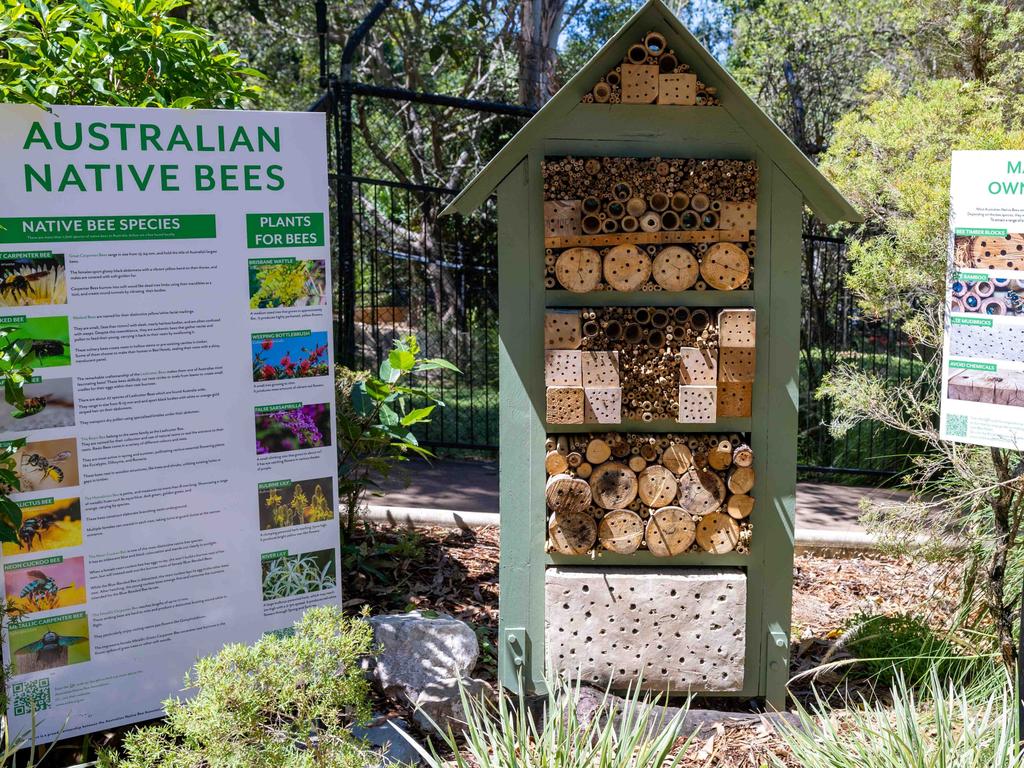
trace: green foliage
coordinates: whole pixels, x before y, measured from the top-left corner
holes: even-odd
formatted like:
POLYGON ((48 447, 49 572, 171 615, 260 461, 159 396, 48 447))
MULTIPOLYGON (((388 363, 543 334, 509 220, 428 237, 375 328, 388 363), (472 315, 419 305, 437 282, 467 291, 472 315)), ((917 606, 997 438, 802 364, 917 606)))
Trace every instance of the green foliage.
MULTIPOLYGON (((863 708, 850 708, 844 716, 826 714, 824 703, 820 702, 818 716, 798 706, 799 725, 783 725, 781 731, 797 764, 807 768, 930 768, 938 766, 955 766, 959 768, 1017 768, 1024 764, 1017 742, 1017 726, 1012 685, 1004 679, 1000 690, 991 694, 978 705, 960 688, 940 682, 939 675, 932 670, 924 693, 919 698, 905 681, 898 679, 892 708, 865 704, 863 708)), ((773 761, 776 768, 784 768, 791 764, 776 756, 773 761)))
POLYGON ((370 764, 368 753, 348 732, 351 725, 369 718, 369 687, 358 660, 371 652, 372 630, 363 620, 344 618, 337 607, 327 606, 310 609, 296 625, 292 634, 267 635, 252 645, 230 644, 213 656, 200 659, 184 684, 196 694, 188 700, 171 699, 165 702, 167 716, 161 724, 139 728, 126 734, 122 754, 106 754, 102 764, 110 768, 355 768, 370 764))
POLYGON ((187 4, 187 0, 0 0, 0 101, 33 103, 38 105, 61 104, 236 108, 255 98, 260 91, 254 81, 260 74, 245 65, 239 54, 205 30, 171 16, 172 11, 187 4))
POLYGON ((388 477, 395 463, 407 460, 410 454, 428 458, 433 454, 420 445, 412 429, 415 425, 427 422, 437 407, 444 407, 444 403, 425 389, 410 386, 406 383, 411 376, 437 370, 459 373, 458 369, 446 360, 435 358, 422 358, 416 337, 411 335, 395 341, 394 348, 380 365, 378 373, 355 373, 339 367, 337 374, 338 403, 339 491, 347 506, 346 532, 352 533, 365 490, 378 479, 388 477))
POLYGON ((549 681, 544 713, 536 714, 524 697, 501 688, 494 703, 461 693, 467 723, 461 736, 465 743, 450 732, 444 741, 452 757, 441 757, 435 749, 430 754, 414 744, 430 768, 675 768, 680 765, 692 737, 682 733, 685 707, 669 718, 655 712, 657 701, 643 697, 638 686, 620 701, 606 696, 585 722, 580 719, 575 704, 581 688, 562 680, 549 681), (687 736, 681 744, 676 743, 682 736, 687 736))

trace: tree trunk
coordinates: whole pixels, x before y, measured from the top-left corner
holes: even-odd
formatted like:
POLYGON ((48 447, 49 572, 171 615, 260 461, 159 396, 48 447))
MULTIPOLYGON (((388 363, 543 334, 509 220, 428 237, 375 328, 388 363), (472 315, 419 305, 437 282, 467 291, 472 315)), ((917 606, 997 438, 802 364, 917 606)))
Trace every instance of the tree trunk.
POLYGON ((1012 608, 1005 603, 1005 583, 1008 554, 1012 545, 1011 512, 1014 490, 1004 483, 1013 480, 1006 452, 992 447, 991 453, 997 479, 1000 485, 994 492, 991 499, 994 526, 995 542, 986 573, 986 591, 988 595, 989 612, 996 629, 1001 659, 1009 672, 1014 673, 1017 657, 1013 633, 1013 621, 1012 608))
POLYGON ((559 89, 554 73, 558 60, 557 43, 562 27, 565 0, 520 0, 519 61, 519 98, 523 105, 539 109, 559 89))

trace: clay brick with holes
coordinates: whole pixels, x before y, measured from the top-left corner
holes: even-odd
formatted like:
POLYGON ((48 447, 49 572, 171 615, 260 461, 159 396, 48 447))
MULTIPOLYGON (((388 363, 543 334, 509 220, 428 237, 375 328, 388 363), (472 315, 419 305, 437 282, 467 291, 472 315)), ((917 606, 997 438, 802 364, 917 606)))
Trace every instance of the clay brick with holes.
POLYGON ((756 338, 756 309, 727 309, 720 312, 718 317, 719 333, 719 344, 721 348, 738 347, 754 347, 756 338))
POLYGON ((719 223, 719 230, 738 230, 751 231, 756 230, 757 212, 757 202, 723 202, 720 212, 719 223))
POLYGON ((713 423, 716 419, 716 410, 717 390, 716 386, 690 385, 680 385, 678 389, 678 415, 677 422, 682 423, 713 423))
POLYGON ((680 351, 680 373, 679 384, 686 385, 715 385, 718 377, 717 372, 718 364, 715 353, 711 350, 692 347, 682 347, 680 351))
POLYGON ((580 311, 547 311, 545 315, 545 322, 544 343, 545 349, 579 349, 582 339, 580 311))
POLYGON ((756 353, 754 347, 731 347, 719 349, 719 380, 723 382, 754 382, 756 353))
POLYGON ((584 388, 584 422, 596 424, 616 424, 621 423, 621 395, 622 391, 620 387, 604 387, 602 388, 584 388))
POLYGON ((577 236, 581 235, 581 201, 577 200, 544 201, 544 215, 545 237, 558 237, 577 236))
POLYGON ((668 73, 659 75, 657 103, 661 105, 696 105, 697 79, 695 74, 689 73, 668 73))
POLYGON ((584 387, 618 387, 620 383, 619 378, 619 353, 615 351, 583 351, 582 356, 582 383, 584 387))
POLYGON ((752 412, 752 384, 747 382, 720 382, 718 386, 717 409, 717 415, 721 418, 743 418, 750 417, 752 412))
POLYGON ((659 85, 659 65, 630 64, 625 62, 621 67, 621 81, 622 103, 645 104, 653 103, 657 100, 659 85))
POLYGON ((545 350, 545 386, 564 386, 577 387, 582 385, 582 352, 578 350, 545 350))
POLYGON ((584 424, 584 391, 582 387, 571 387, 554 386, 546 388, 546 421, 550 424, 584 424))

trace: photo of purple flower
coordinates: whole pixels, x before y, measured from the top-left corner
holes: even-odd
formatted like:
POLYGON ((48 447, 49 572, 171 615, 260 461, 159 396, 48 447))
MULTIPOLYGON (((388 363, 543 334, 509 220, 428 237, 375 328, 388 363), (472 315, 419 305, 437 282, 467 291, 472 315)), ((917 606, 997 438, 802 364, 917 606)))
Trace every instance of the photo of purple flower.
POLYGON ((310 404, 306 405, 285 405, 273 410, 259 408, 255 416, 256 434, 256 450, 258 455, 277 453, 309 448, 323 447, 331 445, 330 416, 330 404, 310 404))

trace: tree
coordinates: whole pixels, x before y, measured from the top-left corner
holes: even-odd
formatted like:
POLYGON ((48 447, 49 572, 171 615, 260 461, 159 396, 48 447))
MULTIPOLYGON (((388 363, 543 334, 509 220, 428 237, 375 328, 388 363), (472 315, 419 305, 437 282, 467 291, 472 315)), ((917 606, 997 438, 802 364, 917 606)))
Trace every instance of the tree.
POLYGON ((837 437, 861 421, 874 421, 916 437, 925 447, 904 482, 917 492, 912 501, 874 505, 864 520, 897 547, 924 531, 932 536, 931 546, 921 554, 948 557, 964 569, 964 614, 978 600, 995 632, 1000 656, 1011 671, 1016 659, 1012 628, 1012 606, 1017 596, 1005 580, 1010 563, 1022 564, 1020 526, 1024 518, 1024 458, 1018 452, 945 442, 938 438, 938 408, 942 374, 938 351, 941 345, 947 262, 949 202, 948 182, 951 151, 958 149, 1024 149, 1024 131, 1003 121, 1004 94, 990 86, 950 79, 925 81, 905 91, 889 75, 877 74, 869 79, 864 104, 839 121, 821 168, 867 218, 849 252, 852 269, 848 282, 866 313, 891 313, 903 330, 917 341, 916 351, 926 372, 919 379, 896 382, 849 367, 838 367, 827 376, 818 396, 832 398, 836 419, 830 428, 837 437))

